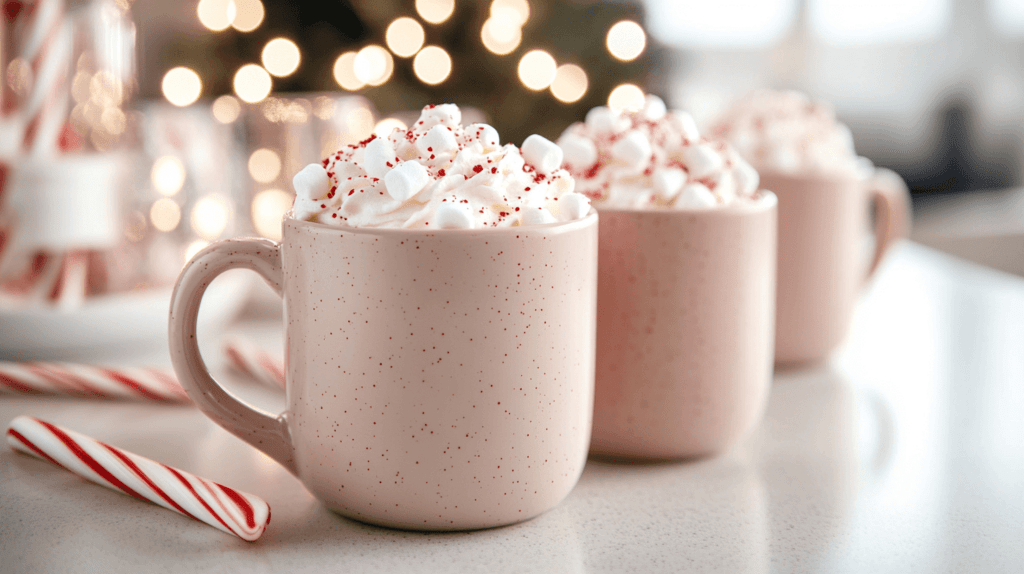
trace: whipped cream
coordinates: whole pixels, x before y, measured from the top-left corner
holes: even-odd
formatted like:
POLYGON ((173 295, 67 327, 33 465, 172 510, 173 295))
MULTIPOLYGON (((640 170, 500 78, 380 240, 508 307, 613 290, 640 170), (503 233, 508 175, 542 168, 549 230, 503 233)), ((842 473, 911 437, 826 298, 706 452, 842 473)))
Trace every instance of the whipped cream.
POLYGON ((660 98, 648 94, 643 109, 635 112, 620 113, 606 107, 592 108, 583 123, 574 123, 557 140, 563 151, 565 168, 576 178, 576 190, 591 199, 595 205, 622 208, 668 208, 691 209, 712 208, 750 199, 757 195, 759 176, 750 164, 723 142, 710 140, 701 136, 692 117, 684 111, 668 111, 660 98))
POLYGON ((397 129, 385 137, 373 137, 337 151, 318 164, 310 164, 293 178, 296 197, 290 216, 297 219, 350 227, 459 229, 541 224, 582 219, 591 208, 587 197, 574 192, 574 179, 562 167, 562 150, 552 142, 536 134, 526 138, 521 150, 512 144, 500 145, 497 131, 487 124, 460 125, 462 115, 457 105, 447 104, 425 106, 418 121, 408 130, 397 129))
POLYGON ((789 174, 824 173, 856 175, 871 167, 869 160, 856 156, 852 134, 848 128, 837 119, 834 110, 826 103, 812 101, 808 96, 798 91, 755 90, 732 105, 710 132, 715 137, 727 141, 759 170, 773 171, 789 174))

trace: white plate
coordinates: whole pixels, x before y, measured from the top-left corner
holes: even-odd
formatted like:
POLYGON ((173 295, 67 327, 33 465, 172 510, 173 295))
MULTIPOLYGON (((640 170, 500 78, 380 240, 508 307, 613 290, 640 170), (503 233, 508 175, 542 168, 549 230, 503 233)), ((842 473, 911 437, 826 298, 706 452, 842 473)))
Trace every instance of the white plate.
MULTIPOLYGON (((79 309, 64 311, 42 308, 0 309, 0 358, 11 360, 71 360, 84 351, 125 347, 137 349, 167 348, 168 317, 171 292, 169 288, 89 298, 79 309)), ((241 271, 225 273, 212 283, 204 296, 199 315, 199 331, 209 333, 221 330, 241 309, 248 299, 254 275, 241 271)))

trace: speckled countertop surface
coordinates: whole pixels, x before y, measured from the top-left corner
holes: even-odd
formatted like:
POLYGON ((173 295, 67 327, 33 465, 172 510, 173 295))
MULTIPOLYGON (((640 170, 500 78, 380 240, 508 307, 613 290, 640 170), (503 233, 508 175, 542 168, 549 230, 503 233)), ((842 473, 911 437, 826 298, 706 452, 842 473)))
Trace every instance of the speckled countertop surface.
MULTIPOLYGON (((574 492, 553 511, 520 525, 472 533, 428 534, 395 531, 355 523, 328 512, 289 473, 189 408, 46 398, 0 397, 0 421, 4 426, 18 414, 31 414, 265 498, 273 508, 273 522, 260 540, 250 544, 183 517, 88 483, 46 463, 0 448, 0 573, 69 572, 538 572, 1015 572, 1024 560, 1024 280, 966 264, 910 243, 899 247, 865 295, 849 339, 828 365, 777 374, 765 420, 750 439, 720 458, 676 463, 622 464, 591 460, 574 492)), ((231 327, 269 345, 281 344, 276 323, 249 321, 231 327)), ((270 410, 280 410, 283 400, 274 393, 238 384, 237 393, 270 410)), ((104 358, 152 364, 167 353, 153 352, 104 358)))

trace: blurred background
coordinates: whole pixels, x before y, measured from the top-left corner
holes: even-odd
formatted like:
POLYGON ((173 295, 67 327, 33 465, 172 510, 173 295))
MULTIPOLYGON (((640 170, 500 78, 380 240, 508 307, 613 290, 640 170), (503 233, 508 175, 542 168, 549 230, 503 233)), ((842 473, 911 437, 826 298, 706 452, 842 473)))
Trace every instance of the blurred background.
MULTIPOLYGON (((188 66, 201 76, 203 98, 233 93, 234 73, 247 63, 260 65, 263 49, 273 38, 286 38, 298 48, 301 62, 291 75, 272 79, 274 92, 340 90, 363 94, 383 114, 416 109, 430 102, 451 101, 480 108, 508 140, 519 142, 533 130, 552 137, 594 105, 605 103, 616 86, 629 83, 662 96, 670 105, 690 111, 703 124, 740 93, 757 86, 794 88, 832 103, 853 132, 859 153, 901 174, 916 194, 940 193, 1019 185, 1024 161, 1024 3, 1019 0, 745 0, 655 0, 620 2, 577 0, 488 1, 338 1, 210 0, 172 3, 136 0, 131 11, 139 29, 140 96, 160 97, 163 74, 174 66, 188 66), (525 54, 540 49, 560 67, 549 89, 532 90, 517 71, 525 54), (337 58, 350 51, 353 57, 369 47, 380 47, 380 53, 364 52, 363 64, 386 62, 387 77, 354 76, 337 58), (410 58, 424 46, 434 46, 447 76, 438 82, 429 73, 431 50, 410 58), (621 20, 639 24, 639 28, 621 27, 615 35, 611 28, 621 20), (227 22, 228 3, 234 4, 234 20, 227 22)), ((551 63, 539 57, 534 64, 542 68, 551 63)), ((545 84, 545 70, 534 85, 545 84)))

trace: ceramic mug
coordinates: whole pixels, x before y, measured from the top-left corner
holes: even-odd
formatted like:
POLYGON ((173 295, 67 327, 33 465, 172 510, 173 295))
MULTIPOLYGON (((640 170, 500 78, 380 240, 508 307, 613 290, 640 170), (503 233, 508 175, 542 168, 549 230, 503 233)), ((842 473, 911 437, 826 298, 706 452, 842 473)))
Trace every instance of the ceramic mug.
POLYGON ((839 345, 847 332, 858 293, 866 281, 874 274, 887 251, 896 240, 907 236, 909 229, 909 192, 900 178, 889 170, 879 169, 870 177, 838 176, 795 176, 761 170, 761 186, 777 194, 779 215, 776 361, 778 365, 792 365, 822 360, 839 345), (869 262, 863 257, 866 221, 872 202, 874 209, 874 252, 869 262))
POLYGON ((307 488, 333 510, 355 520, 404 529, 456 530, 492 527, 526 520, 555 506, 576 484, 585 463, 591 428, 596 317, 597 215, 593 212, 581 221, 497 229, 442 231, 344 228, 286 219, 281 243, 249 239, 220 241, 201 251, 183 270, 176 285, 170 313, 170 349, 175 372, 198 407, 215 422, 267 454, 300 478, 307 488), (255 270, 284 297, 287 410, 275 417, 238 401, 209 376, 195 338, 196 315, 205 288, 220 273, 235 266, 255 270))
POLYGON ((776 229, 776 198, 769 192, 749 203, 713 209, 649 210, 601 209, 599 232, 598 326, 594 427, 590 452, 601 456, 658 459, 684 458, 717 453, 731 446, 754 427, 764 412, 772 375, 776 229))

